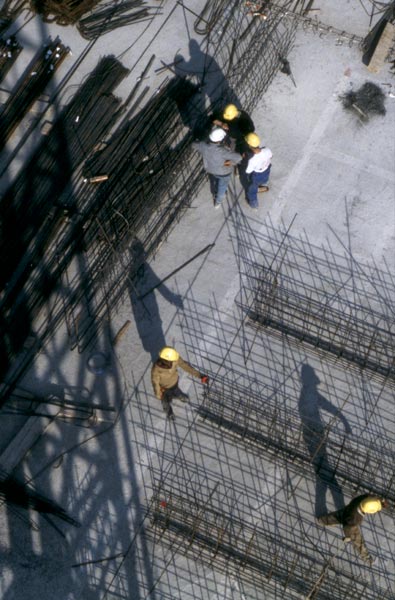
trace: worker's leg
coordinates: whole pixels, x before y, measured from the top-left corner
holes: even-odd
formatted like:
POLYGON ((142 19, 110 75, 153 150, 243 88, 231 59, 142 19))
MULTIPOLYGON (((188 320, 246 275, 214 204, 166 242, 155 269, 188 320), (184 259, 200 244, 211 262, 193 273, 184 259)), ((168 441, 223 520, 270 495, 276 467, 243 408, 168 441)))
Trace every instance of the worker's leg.
POLYGON ((190 399, 189 398, 188 394, 184 393, 178 386, 178 383, 176 386, 172 388, 172 397, 180 400, 184 402, 185 402, 190 399))
POLYGON ((231 174, 223 176, 218 176, 217 179, 218 182, 217 187, 215 202, 216 205, 221 204, 224 198, 230 180, 231 174))
POLYGON ((355 549, 362 559, 366 562, 370 564, 373 562, 371 557, 366 546, 359 526, 356 525, 352 526, 344 526, 344 532, 345 536, 344 541, 351 541, 355 549))
POLYGON ((343 513, 343 509, 340 509, 340 510, 329 513, 318 518, 317 517, 317 522, 321 525, 325 526, 329 526, 339 524, 341 523, 343 513))
POLYGON ((258 188, 257 173, 253 172, 250 176, 247 188, 246 197, 247 195, 247 200, 249 204, 252 208, 257 208, 258 206, 258 198, 257 194, 258 192, 258 188))
POLYGON ((167 418, 173 418, 174 414, 173 415, 173 410, 171 405, 171 401, 173 397, 171 388, 170 390, 166 390, 163 392, 162 399, 162 405, 163 409, 166 414, 167 418))

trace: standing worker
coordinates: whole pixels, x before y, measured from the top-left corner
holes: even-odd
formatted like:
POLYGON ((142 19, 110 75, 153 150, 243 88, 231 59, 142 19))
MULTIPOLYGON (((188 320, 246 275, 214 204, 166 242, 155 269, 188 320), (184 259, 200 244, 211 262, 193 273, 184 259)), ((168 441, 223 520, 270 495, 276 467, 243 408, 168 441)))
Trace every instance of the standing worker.
POLYGON ((232 151, 223 143, 227 133, 221 127, 214 127, 210 133, 208 142, 194 142, 193 145, 202 155, 204 167, 209 176, 211 191, 214 198, 214 208, 218 208, 221 204, 225 195, 233 170, 233 166, 239 163, 242 159, 241 154, 232 151))
POLYGON ((269 179, 271 167, 272 151, 268 148, 260 146, 260 139, 256 133, 250 133, 245 137, 245 141, 248 146, 249 151, 247 167, 245 172, 247 177, 246 184, 246 192, 247 200, 251 208, 258 209, 258 191, 265 192, 270 189, 266 184, 269 179))
POLYGON ((185 402, 188 400, 188 395, 181 391, 178 385, 178 376, 177 367, 181 367, 185 371, 196 378, 200 378, 202 383, 208 384, 208 377, 202 374, 181 358, 178 352, 173 347, 164 347, 159 353, 159 357, 153 365, 151 372, 151 378, 155 396, 162 401, 163 408, 166 414, 168 419, 174 420, 174 414, 171 404, 172 398, 177 398, 185 402))
POLYGON ((245 136, 255 131, 254 123, 246 111, 239 109, 233 104, 229 104, 221 111, 213 114, 211 120, 212 124, 223 128, 234 142, 236 151, 243 152, 245 149, 245 136))
POLYGON ((356 550, 364 561, 371 565, 373 564, 373 560, 368 551, 364 541, 360 530, 360 526, 364 518, 368 514, 373 514, 378 512, 388 506, 388 502, 380 497, 364 494, 353 499, 350 503, 340 510, 332 512, 317 519, 320 525, 328 526, 338 524, 342 525, 344 533, 343 542, 352 542, 356 550))

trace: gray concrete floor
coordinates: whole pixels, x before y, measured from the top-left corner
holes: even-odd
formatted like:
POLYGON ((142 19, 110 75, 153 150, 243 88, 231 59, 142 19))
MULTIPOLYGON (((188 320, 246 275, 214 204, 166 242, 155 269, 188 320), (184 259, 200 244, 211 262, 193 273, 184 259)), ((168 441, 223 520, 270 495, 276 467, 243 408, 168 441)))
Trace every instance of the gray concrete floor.
MULTIPOLYGON (((35 513, 29 514, 30 526, 4 505, 0 510, 0 597, 4 600, 101 600, 159 598, 208 600, 293 597, 275 584, 271 592, 244 586, 229 568, 228 576, 153 542, 142 523, 155 484, 165 472, 169 483, 190 481, 192 487, 219 481, 231 515, 249 517, 251 524, 261 521, 296 548, 311 544, 333 559, 335 566, 379 590, 394 590, 393 555, 395 535, 393 521, 386 513, 364 525, 365 540, 379 561, 370 572, 341 541, 341 531, 318 530, 314 523, 315 479, 292 473, 265 453, 258 456, 203 425, 195 412, 201 401, 202 385, 183 376, 180 386, 192 396, 190 404, 175 403, 176 428, 169 426, 152 392, 150 380, 151 355, 160 335, 203 372, 253 383, 259 390, 277 389, 279 405, 297 413, 301 391, 300 368, 310 364, 319 378, 318 393, 345 416, 356 439, 366 436, 367 443, 381 438, 393 452, 393 392, 366 375, 362 376, 262 331, 257 336, 241 327, 241 315, 235 303, 252 257, 260 262, 272 254, 292 222, 287 242, 290 251, 307 244, 314 254, 336 257, 322 264, 322 280, 333 275, 335 261, 355 279, 344 291, 346 299, 374 305, 380 312, 393 317, 394 228, 395 82, 387 67, 373 75, 363 66, 358 46, 337 45, 335 35, 320 36, 299 29, 289 58, 296 84, 279 72, 252 114, 258 131, 274 154, 269 193, 263 195, 257 213, 247 207, 238 178, 233 178, 223 207, 214 213, 207 183, 150 265, 158 279, 213 241, 216 246, 165 283, 174 296, 174 303, 169 302, 160 287, 147 302, 155 321, 142 313, 138 328, 127 295, 95 348, 111 357, 105 372, 96 374, 87 369, 90 355, 69 351, 66 330, 60 330, 39 355, 22 385, 45 394, 67 386, 77 398, 84 388, 95 403, 115 407, 116 413, 103 413, 104 421, 94 426, 77 426, 57 419, 46 422, 41 436, 25 457, 20 469, 41 491, 56 500, 81 524, 80 528, 61 526, 64 538, 35 513), (386 98, 387 115, 373 117, 365 123, 343 108, 338 96, 368 80, 393 93, 386 98), (133 322, 115 350, 110 355, 108 341, 128 318, 133 322), (246 346, 249 350, 249 361, 244 362, 246 346)), ((99 56, 112 52, 133 71, 116 92, 125 98, 153 52, 157 56, 155 65, 172 61, 177 51, 188 57, 188 40, 193 36, 193 15, 179 5, 165 23, 174 3, 164 2, 163 14, 150 25, 121 29, 96 40, 68 84, 62 100, 66 101, 80 81, 96 64, 99 56)), ((363 37, 369 29, 369 18, 361 3, 339 0, 316 3, 321 21, 363 37)), ((34 50, 49 33, 70 46, 74 54, 62 68, 61 78, 89 46, 73 28, 60 28, 35 19, 21 28, 22 40, 34 50)), ((10 176, 19 168, 32 148, 27 143, 12 163, 10 176)), ((10 416, 2 421, 5 439, 20 423, 10 416)), ((199 13, 204 2, 191 0, 187 6, 199 13)), ((329 511, 335 506, 328 490, 324 499, 329 511)), ((150 76, 152 90, 165 75, 150 76)), ((323 424, 331 422, 331 415, 321 411, 323 424)), ((141 281, 141 290, 150 289, 150 279, 141 281)))

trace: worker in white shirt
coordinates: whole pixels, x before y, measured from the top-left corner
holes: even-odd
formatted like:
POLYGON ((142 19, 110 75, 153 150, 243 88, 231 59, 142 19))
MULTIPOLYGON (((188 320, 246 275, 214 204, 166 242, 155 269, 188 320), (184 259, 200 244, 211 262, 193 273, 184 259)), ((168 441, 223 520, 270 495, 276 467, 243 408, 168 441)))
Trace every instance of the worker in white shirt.
POLYGON ((271 166, 272 153, 270 149, 265 147, 260 146, 260 139, 256 133, 250 133, 244 137, 249 149, 248 160, 246 171, 247 180, 246 183, 246 192, 247 200, 251 208, 258 209, 258 192, 266 192, 270 188, 266 185, 269 179, 271 166))

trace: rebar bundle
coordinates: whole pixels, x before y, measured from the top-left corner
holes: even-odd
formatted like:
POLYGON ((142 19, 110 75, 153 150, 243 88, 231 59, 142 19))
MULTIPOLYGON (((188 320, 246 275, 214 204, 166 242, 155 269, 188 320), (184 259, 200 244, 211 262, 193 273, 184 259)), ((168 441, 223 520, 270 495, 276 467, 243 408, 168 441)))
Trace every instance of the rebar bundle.
POLYGON ((158 14, 157 7, 147 6, 144 0, 127 0, 116 4, 112 3, 100 4, 95 11, 79 20, 77 26, 79 31, 84 38, 90 40, 118 28, 151 19, 158 14), (150 12, 151 8, 156 12, 150 12))
POLYGON ((85 14, 94 8, 101 0, 30 0, 30 6, 32 11, 38 13, 42 18, 44 22, 54 22, 61 26, 65 26, 74 24, 85 14))
POLYGON ((21 51, 22 51, 22 47, 17 40, 15 36, 11 36, 5 40, 0 39, 0 82, 2 82, 6 76, 8 72, 18 57, 21 51))
MULTIPOLYGON (((33 324, 53 292, 59 284, 62 272, 58 264, 59 256, 53 251, 47 254, 48 246, 64 223, 65 209, 72 210, 73 206, 62 205, 62 195, 70 183, 73 172, 102 137, 107 133, 114 123, 120 106, 120 101, 110 93, 128 72, 114 57, 106 57, 101 60, 97 67, 59 116, 25 168, 4 195, 1 202, 1 286, 2 292, 0 297, 2 352, 2 375, 6 372, 13 359, 22 348, 28 336, 36 330, 41 333, 33 334, 38 346, 45 337, 61 321, 59 312, 33 324)), ((67 252, 63 258, 62 269, 66 268, 74 255, 80 251, 80 237, 77 225, 74 229, 66 228, 67 252)), ((37 346, 33 343, 23 364, 19 366, 22 372, 37 350, 37 346)))
POLYGON ((0 113, 0 150, 3 148, 8 139, 22 120, 33 104, 40 96, 43 93, 54 74, 68 54, 70 49, 65 47, 58 37, 55 41, 50 41, 36 56, 32 61, 10 96, 0 113))
POLYGON ((0 18, 6 22, 6 29, 11 22, 19 16, 23 10, 27 9, 29 0, 5 0, 2 5, 0 9, 0 18))

